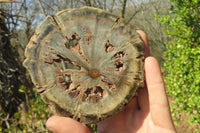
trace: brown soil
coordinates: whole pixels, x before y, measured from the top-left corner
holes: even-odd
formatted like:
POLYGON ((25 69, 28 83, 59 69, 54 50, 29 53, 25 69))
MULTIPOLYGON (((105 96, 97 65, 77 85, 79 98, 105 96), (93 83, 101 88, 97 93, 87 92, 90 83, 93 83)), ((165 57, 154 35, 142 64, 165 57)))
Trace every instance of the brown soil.
POLYGON ((189 117, 186 113, 182 113, 181 116, 180 123, 179 124, 175 124, 175 125, 177 132, 178 133, 193 133, 195 131, 198 133, 200 132, 200 125, 198 124, 194 124, 190 125, 188 121, 190 117, 190 115, 189 117))
MULTIPOLYGON (((181 115, 180 120, 178 125, 175 121, 174 124, 175 122, 175 128, 176 126, 177 133, 200 133, 200 125, 198 124, 189 124, 189 118, 191 117, 184 112, 182 112, 181 115)), ((169 103, 172 103, 173 101, 173 100, 170 96, 169 98, 169 103)))

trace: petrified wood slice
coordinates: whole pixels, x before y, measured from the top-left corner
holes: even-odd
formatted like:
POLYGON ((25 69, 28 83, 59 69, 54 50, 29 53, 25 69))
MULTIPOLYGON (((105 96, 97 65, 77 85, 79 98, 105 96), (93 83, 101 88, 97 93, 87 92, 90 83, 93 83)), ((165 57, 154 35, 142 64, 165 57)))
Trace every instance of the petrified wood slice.
POLYGON ((143 61, 144 57, 143 50, 143 44, 133 27, 123 19, 103 10, 89 7, 84 7, 79 9, 64 10, 52 16, 48 16, 36 31, 28 44, 25 52, 26 60, 24 61, 24 65, 28 70, 31 76, 33 82, 45 102, 50 105, 50 106, 55 113, 63 116, 67 116, 86 124, 95 123, 119 112, 135 95, 137 89, 143 86, 143 61))

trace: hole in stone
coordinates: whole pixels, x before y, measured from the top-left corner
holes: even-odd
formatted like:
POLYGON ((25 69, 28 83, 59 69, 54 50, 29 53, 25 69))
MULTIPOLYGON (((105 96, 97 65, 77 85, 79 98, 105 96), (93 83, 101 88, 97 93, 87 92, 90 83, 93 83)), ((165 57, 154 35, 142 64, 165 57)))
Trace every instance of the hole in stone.
POLYGON ((121 71, 123 67, 123 62, 121 61, 117 61, 115 64, 116 69, 117 71, 121 71))
POLYGON ((110 83, 108 83, 109 89, 113 90, 114 88, 115 90, 115 85, 110 83))
POLYGON ((61 82, 62 86, 66 89, 70 89, 69 88, 72 82, 71 79, 71 75, 63 75, 63 81, 61 82))
POLYGON ((125 56, 125 52, 124 51, 120 51, 116 53, 112 58, 112 60, 123 60, 121 59, 125 56))
POLYGON ((75 87, 71 90, 73 91, 77 90, 79 86, 75 87))
POLYGON ((89 95, 90 95, 93 89, 94 88, 88 88, 85 92, 87 98, 89 95))
POLYGON ((65 89, 69 89, 69 85, 70 86, 72 82, 63 82, 62 85, 65 89))
POLYGON ((78 96, 80 94, 80 90, 77 88, 80 86, 78 86, 74 88, 68 92, 70 96, 74 98, 78 96))
POLYGON ((51 59, 50 60, 54 61, 52 62, 60 63, 62 60, 63 59, 62 56, 58 55, 60 54, 54 53, 52 53, 48 55, 50 57, 47 57, 51 59))
POLYGON ((80 91, 76 90, 75 91, 71 91, 70 90, 69 95, 74 98, 78 96, 80 93, 80 91))
POLYGON ((78 45, 80 39, 79 35, 75 32, 73 32, 71 36, 71 38, 69 38, 68 42, 65 43, 65 46, 68 48, 72 47, 76 47, 76 45, 78 45))
POLYGON ((110 90, 111 90, 115 89, 115 85, 104 80, 101 80, 104 84, 108 86, 110 90))
POLYGON ((97 86, 94 92, 94 93, 100 95, 98 96, 103 97, 103 89, 99 86, 97 86))
POLYGON ((76 35, 73 34, 72 37, 73 40, 76 39, 76 35))
POLYGON ((105 45, 105 51, 106 53, 110 52, 114 50, 114 47, 109 41, 108 39, 105 45))
POLYGON ((70 37, 69 41, 76 40, 74 39, 79 40, 80 40, 80 39, 79 35, 75 32, 74 31, 71 35, 71 39, 70 37))

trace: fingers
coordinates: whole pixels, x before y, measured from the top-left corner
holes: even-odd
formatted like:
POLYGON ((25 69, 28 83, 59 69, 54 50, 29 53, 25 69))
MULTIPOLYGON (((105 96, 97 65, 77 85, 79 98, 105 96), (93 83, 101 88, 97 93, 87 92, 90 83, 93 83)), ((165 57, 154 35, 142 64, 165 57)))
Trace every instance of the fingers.
POLYGON ((140 108, 141 111, 143 111, 143 113, 148 113, 149 111, 149 101, 148 94, 146 86, 146 83, 145 86, 143 89, 139 90, 138 95, 138 104, 140 108))
POLYGON ((149 56, 150 54, 148 42, 147 36, 144 31, 139 30, 135 31, 137 32, 144 44, 144 54, 145 58, 149 56))
MULTIPOLYGON (((149 111, 148 98, 148 94, 146 86, 142 89, 140 91, 139 89, 138 96, 138 104, 140 108, 140 110, 145 111, 143 112, 147 112, 149 111)), ((148 42, 147 36, 144 31, 138 30, 137 31, 137 32, 139 35, 144 44, 144 54, 145 58, 149 56, 150 54, 148 42)))
POLYGON ((155 124, 160 126, 161 127, 171 127, 171 129, 174 129, 174 127, 171 116, 170 111, 169 105, 167 97, 165 90, 164 84, 161 73, 159 65, 156 59, 152 57, 148 57, 150 54, 147 37, 145 33, 142 31, 138 30, 137 32, 139 35, 144 44, 144 54, 146 59, 145 60, 145 71, 146 87, 139 91, 138 99, 138 103, 140 107, 143 112, 149 112, 150 109, 151 116, 154 123, 155 124))
POLYGON ((145 61, 145 73, 147 86, 149 98, 150 113, 152 119, 155 125, 162 127, 169 127, 174 128, 172 122, 169 105, 165 89, 164 84, 161 73, 159 65, 156 59, 152 57, 148 57, 145 61))
POLYGON ((48 119, 46 124, 47 128, 56 133, 91 133, 91 131, 87 128, 88 127, 70 118, 57 116, 53 116, 48 119))

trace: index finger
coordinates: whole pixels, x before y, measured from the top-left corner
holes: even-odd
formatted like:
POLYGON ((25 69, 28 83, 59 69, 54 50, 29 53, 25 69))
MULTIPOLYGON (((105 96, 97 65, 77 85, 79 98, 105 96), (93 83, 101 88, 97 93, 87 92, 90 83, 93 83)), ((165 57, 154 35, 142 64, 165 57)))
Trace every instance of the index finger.
POLYGON ((148 57, 145 61, 145 72, 147 87, 149 98, 149 102, 150 112, 152 120, 154 123, 156 125, 163 128, 168 127, 170 127, 171 129, 175 129, 174 128, 170 112, 170 109, 167 96, 166 93, 164 83, 161 72, 159 64, 156 59, 152 57, 148 57))

